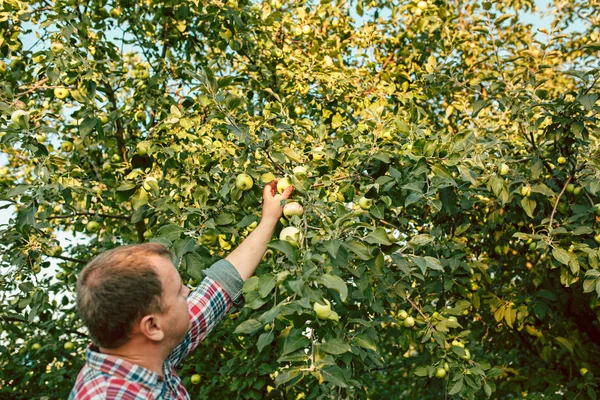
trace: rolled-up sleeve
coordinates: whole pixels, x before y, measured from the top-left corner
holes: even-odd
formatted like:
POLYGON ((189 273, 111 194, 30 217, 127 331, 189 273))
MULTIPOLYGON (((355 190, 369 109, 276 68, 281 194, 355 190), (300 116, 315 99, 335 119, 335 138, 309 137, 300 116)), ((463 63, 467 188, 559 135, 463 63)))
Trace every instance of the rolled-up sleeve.
POLYGON ((191 324, 191 328, 183 340, 171 353, 167 361, 176 366, 189 354, 195 349, 198 345, 226 314, 233 306, 242 307, 244 302, 242 291, 243 282, 240 275, 230 262, 226 260, 220 260, 204 271, 205 277, 200 283, 197 288, 190 292, 187 300, 191 324))

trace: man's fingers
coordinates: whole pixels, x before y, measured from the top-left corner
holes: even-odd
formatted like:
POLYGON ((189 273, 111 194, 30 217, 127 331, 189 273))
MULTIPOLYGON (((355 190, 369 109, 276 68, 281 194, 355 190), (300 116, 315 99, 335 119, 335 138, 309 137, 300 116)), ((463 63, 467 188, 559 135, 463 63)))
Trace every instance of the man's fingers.
POLYGON ((282 194, 282 196, 283 198, 288 199, 291 195, 294 189, 295 188, 291 185, 287 187, 282 194))
POLYGON ((263 195, 264 198, 268 197, 272 197, 276 192, 276 190, 277 180, 274 180, 265 185, 263 195))

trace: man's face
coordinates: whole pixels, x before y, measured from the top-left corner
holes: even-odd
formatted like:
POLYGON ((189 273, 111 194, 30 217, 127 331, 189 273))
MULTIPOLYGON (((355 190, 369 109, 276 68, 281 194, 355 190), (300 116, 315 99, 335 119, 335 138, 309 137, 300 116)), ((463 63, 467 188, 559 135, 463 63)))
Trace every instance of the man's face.
POLYGON ((191 326, 187 301, 190 289, 184 285, 179 274, 171 261, 166 258, 159 256, 153 256, 151 260, 159 275, 163 287, 162 302, 164 312, 161 316, 163 321, 162 327, 165 332, 165 340, 174 347, 182 341, 191 326))

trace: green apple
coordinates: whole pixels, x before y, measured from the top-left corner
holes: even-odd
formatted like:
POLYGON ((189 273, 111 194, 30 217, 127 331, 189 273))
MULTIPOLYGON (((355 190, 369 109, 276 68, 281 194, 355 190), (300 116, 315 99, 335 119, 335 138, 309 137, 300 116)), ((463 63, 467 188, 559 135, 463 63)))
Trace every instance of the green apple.
POLYGON ((55 88, 53 92, 55 97, 60 99, 64 99, 68 97, 69 95, 69 90, 65 88, 55 88))
POLYGON ((193 374, 190 379, 191 383, 195 385, 201 382, 201 376, 198 374, 193 374))
POLYGON ((55 54, 59 54, 63 52, 64 51, 64 47, 62 43, 56 42, 52 42, 50 48, 51 51, 55 54))
POLYGON ((111 161, 105 161, 102 166, 102 170, 105 172, 110 172, 112 170, 112 166, 110 162, 111 161))
POLYGON ((593 207, 595 207, 595 214, 598 216, 600 216, 600 204, 597 204, 593 207))
POLYGON ((575 185, 571 183, 569 183, 566 188, 566 192, 571 194, 574 193, 575 187, 575 185))
POLYGON ((100 120, 103 125, 108 123, 109 122, 109 118, 107 114, 105 113, 101 113, 99 117, 100 120))
POLYGON ((404 320, 408 317, 408 313, 404 310, 400 310, 397 315, 399 319, 403 321, 404 320))
POLYGON ((426 1, 422 0, 417 3, 417 7, 422 10, 426 8, 427 8, 428 4, 426 1))
POLYGON ((144 239, 148 240, 149 239, 153 237, 153 234, 151 230, 147 230, 145 231, 144 231, 143 235, 144 239))
POLYGON ((446 361, 443 366, 443 369, 448 372, 449 370, 449 365, 446 361))
POLYGON ((565 157, 561 156, 557 158, 557 163, 561 165, 565 164, 567 161, 567 159, 565 157))
POLYGON ((271 325, 267 323, 263 328, 264 331, 267 332, 271 331, 272 330, 272 326, 271 325))
POLYGON ((297 26, 293 28, 293 32, 295 36, 300 36, 302 33, 302 28, 301 28, 297 26))
POLYGON ((111 17, 116 19, 120 17, 121 15, 121 9, 117 7, 116 7, 112 9, 111 8, 110 15, 111 17))
POLYGON ((121 158, 119 154, 116 153, 111 156, 111 162, 116 163, 120 162, 121 160, 121 158))
POLYGON ((23 128, 27 127, 29 120, 29 114, 28 112, 23 110, 17 109, 11 115, 11 121, 16 124, 23 128))
POLYGON ((413 317, 409 316, 403 321, 403 326, 409 328, 413 327, 415 325, 415 321, 413 317))
POLYGON ((361 209, 366 210, 370 209, 373 203, 372 199, 367 198, 365 197, 361 197, 358 202, 358 206, 359 205, 361 209))
POLYGON ((330 316, 332 312, 330 304, 326 299, 325 301, 325 305, 322 304, 318 302, 314 302, 313 309, 316 313, 318 318, 324 320, 328 319, 330 316))
POLYGON ((74 147, 73 143, 70 141, 65 141, 61 143, 61 148, 64 152, 68 152, 67 153, 72 151, 74 147))
POLYGON ((287 187, 291 186, 291 184, 290 180, 286 177, 286 178, 279 179, 278 183, 277 184, 277 189, 278 193, 282 194, 285 190, 287 187))
POLYGON ((584 376, 589 372, 587 368, 583 367, 579 369, 579 371, 582 377, 583 376, 584 376))
POLYGON ((506 175, 510 171, 510 167, 505 163, 502 163, 500 168, 499 171, 500 175, 502 176, 506 175))
POLYGON ((61 254, 63 250, 62 247, 57 245, 58 246, 54 246, 50 251, 50 253, 52 256, 56 256, 61 254))
POLYGON ((535 251, 537 247, 537 244, 535 242, 531 242, 533 243, 530 243, 528 249, 531 251, 535 251))
POLYGON ((290 202, 285 205, 283 209, 283 213, 287 218, 291 218, 293 216, 300 216, 303 214, 304 210, 302 206, 297 202, 290 202))
POLYGON ((578 186, 574 188, 573 193, 574 196, 579 196, 581 195, 583 190, 582 187, 578 186))
POLYGON ((304 25, 302 28, 302 33, 305 34, 305 35, 310 33, 312 29, 311 28, 309 25, 304 25))
POLYGON ((146 113, 142 110, 140 110, 136 112, 134 117, 137 122, 142 122, 146 120, 146 113))
POLYGON ((86 230, 91 233, 97 232, 100 228, 100 224, 98 222, 94 221, 89 221, 86 226, 86 230))
POLYGON ((245 173, 241 173, 243 174, 239 174, 236 178, 235 185, 238 189, 242 191, 246 191, 250 190, 253 186, 253 180, 251 176, 245 173))
POLYGON ((74 349, 75 345, 74 343, 69 341, 70 342, 66 342, 63 347, 64 347, 65 350, 69 351, 73 349, 74 349))
POLYGON ((38 343, 33 343, 35 344, 32 344, 31 348, 32 350, 36 350, 36 351, 40 349, 41 347, 42 346, 38 343))
POLYGON ((286 241, 297 247, 298 245, 299 247, 300 237, 300 232, 298 228, 291 226, 287 227, 286 227, 280 232, 279 239, 283 241, 286 241))
POLYGON ((313 160, 318 161, 324 159, 325 155, 323 147, 319 146, 318 146, 314 148, 313 147, 312 154, 313 160))
POLYGON ((21 110, 26 110, 27 106, 24 102, 20 100, 16 100, 14 103, 15 108, 21 110))
POLYGON ((596 242, 596 243, 600 244, 600 234, 596 235, 595 235, 594 239, 596 242))
POLYGON ((444 368, 437 368, 435 374, 436 377, 442 379, 440 378, 444 378, 446 376, 447 372, 444 368))
POLYGON ((0 74, 4 74, 7 70, 7 65, 4 61, 0 60, 0 74))

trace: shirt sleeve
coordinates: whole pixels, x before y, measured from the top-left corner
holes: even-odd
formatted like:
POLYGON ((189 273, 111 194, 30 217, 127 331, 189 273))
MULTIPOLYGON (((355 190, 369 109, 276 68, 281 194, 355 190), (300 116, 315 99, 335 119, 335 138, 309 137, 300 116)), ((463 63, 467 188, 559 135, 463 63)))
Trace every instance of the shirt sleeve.
POLYGON ((198 287, 191 292, 187 300, 191 323, 191 327, 184 339, 171 353, 167 360, 175 366, 188 356, 233 306, 240 307, 243 303, 242 288, 243 282, 237 270, 226 260, 220 260, 204 271, 205 277, 198 287))

